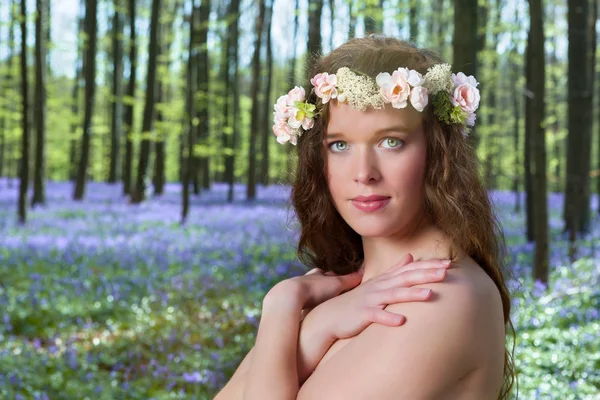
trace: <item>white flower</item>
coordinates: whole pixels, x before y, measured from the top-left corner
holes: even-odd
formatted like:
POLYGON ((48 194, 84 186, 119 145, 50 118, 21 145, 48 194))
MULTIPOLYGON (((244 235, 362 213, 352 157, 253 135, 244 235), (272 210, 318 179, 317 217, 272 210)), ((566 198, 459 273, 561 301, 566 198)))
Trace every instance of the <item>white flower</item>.
POLYGON ((412 89, 410 95, 410 101, 412 105, 417 111, 422 112, 425 107, 427 106, 428 102, 428 90, 421 86, 417 86, 412 89))

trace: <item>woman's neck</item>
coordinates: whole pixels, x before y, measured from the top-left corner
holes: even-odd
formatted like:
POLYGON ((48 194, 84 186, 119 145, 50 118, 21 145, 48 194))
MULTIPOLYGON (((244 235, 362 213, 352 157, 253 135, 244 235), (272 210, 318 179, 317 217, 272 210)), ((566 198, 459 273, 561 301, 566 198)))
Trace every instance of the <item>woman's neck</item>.
POLYGON ((363 237, 364 260, 363 265, 364 271, 363 282, 374 277, 384 273, 399 263, 408 253, 412 254, 415 260, 434 258, 449 258, 450 254, 451 242, 446 234, 439 229, 429 218, 425 217, 419 219, 412 227, 408 227, 402 232, 395 236, 379 237, 363 237))

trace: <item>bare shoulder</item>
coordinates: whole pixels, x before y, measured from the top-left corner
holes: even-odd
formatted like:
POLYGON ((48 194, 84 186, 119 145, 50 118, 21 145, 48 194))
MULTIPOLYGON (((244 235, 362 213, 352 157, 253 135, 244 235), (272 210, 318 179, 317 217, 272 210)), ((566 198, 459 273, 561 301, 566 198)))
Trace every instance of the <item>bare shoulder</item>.
POLYGON ((377 398, 382 399, 493 399, 495 390, 501 386, 504 357, 504 327, 500 295, 494 283, 477 263, 467 257, 451 267, 445 281, 418 286, 432 289, 434 296, 427 302, 400 303, 387 306, 386 310, 406 316, 406 323, 398 327, 390 327, 377 324, 372 324, 345 346, 314 373, 301 389, 298 399, 307 399, 316 397, 332 399, 352 398, 357 399, 377 398), (477 375, 480 382, 466 387, 466 377, 477 375))

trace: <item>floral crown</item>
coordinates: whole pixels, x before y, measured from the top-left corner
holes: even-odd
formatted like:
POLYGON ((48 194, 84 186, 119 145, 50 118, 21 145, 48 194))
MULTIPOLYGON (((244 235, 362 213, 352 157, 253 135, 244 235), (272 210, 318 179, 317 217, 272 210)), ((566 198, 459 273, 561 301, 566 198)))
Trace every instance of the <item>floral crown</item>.
MULTIPOLYGON (((335 74, 319 73, 310 80, 315 94, 323 105, 336 98, 338 102, 346 103, 358 110, 365 111, 369 105, 375 109, 382 109, 388 103, 397 109, 406 108, 409 101, 415 110, 422 112, 427 105, 431 96, 435 114, 440 121, 450 125, 460 125, 463 135, 467 137, 471 127, 475 124, 476 116, 475 112, 479 106, 480 96, 476 79, 461 72, 453 74, 449 64, 444 63, 431 66, 425 76, 416 71, 401 67, 391 74, 384 72, 377 75, 375 81, 369 76, 355 72, 346 67, 339 68, 335 74)), ((288 141, 294 145, 305 130, 311 129, 318 114, 317 105, 306 101, 304 88, 296 86, 285 95, 280 96, 274 106, 274 121, 273 130, 278 142, 282 144, 288 141)))

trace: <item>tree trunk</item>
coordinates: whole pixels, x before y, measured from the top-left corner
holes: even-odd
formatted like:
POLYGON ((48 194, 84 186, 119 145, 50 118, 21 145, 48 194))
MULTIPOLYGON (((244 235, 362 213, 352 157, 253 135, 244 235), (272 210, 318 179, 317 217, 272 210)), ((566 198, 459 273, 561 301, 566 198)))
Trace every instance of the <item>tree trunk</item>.
POLYGON ((418 22, 419 24, 417 9, 417 0, 409 0, 409 22, 410 32, 409 30, 410 40, 418 44, 418 22))
POLYGON ((132 160, 133 158, 133 140, 132 140, 134 121, 134 113, 136 82, 137 60, 136 28, 135 26, 136 14, 136 0, 129 0, 129 11, 128 9, 129 19, 130 34, 129 45, 129 61, 130 67, 129 80, 127 88, 127 101, 124 108, 124 129, 126 133, 125 146, 125 154, 123 160, 123 195, 131 195, 132 160))
POLYGON ((72 121, 70 127, 70 132, 71 136, 69 142, 69 180, 75 182, 77 174, 77 166, 78 128, 82 122, 79 116, 79 102, 81 83, 84 68, 83 41, 81 38, 84 32, 84 20, 85 0, 80 0, 79 9, 77 37, 77 56, 75 64, 75 77, 72 90, 71 99, 71 111, 72 121))
POLYGON ((597 0, 589 0, 590 11, 587 16, 588 40, 588 51, 587 49, 588 58, 586 64, 588 68, 588 87, 589 98, 588 111, 589 115, 588 119, 589 129, 589 151, 586 152, 586 157, 588 157, 586 172, 587 188, 583 194, 582 204, 585 205, 581 208, 580 229, 581 232, 589 232, 590 216, 591 212, 590 207, 591 187, 591 181, 589 173, 591 168, 591 153, 593 133, 594 105, 595 72, 596 66, 596 27, 597 5, 597 0))
POLYGON ((146 185, 145 179, 146 179, 153 134, 154 117, 156 96, 156 65, 158 49, 158 21, 161 5, 161 0, 152 0, 152 5, 150 31, 150 38, 148 50, 149 57, 148 64, 146 95, 142 128, 143 137, 141 141, 136 183, 135 188, 131 196, 131 202, 135 204, 141 203, 145 199, 146 185))
MULTIPOLYGON (((454 0, 454 30, 452 46, 453 48, 453 63, 452 68, 454 73, 462 72, 467 76, 472 75, 477 78, 477 52, 480 45, 478 34, 478 4, 477 0, 454 0)), ((476 128, 468 135, 475 147, 477 147, 479 140, 476 133, 476 128)))
POLYGON ((312 65, 313 58, 319 57, 322 51, 321 34, 321 18, 323 6, 323 0, 315 0, 309 2, 308 22, 309 26, 308 32, 307 57, 308 65, 312 65))
POLYGON ((247 200, 255 200, 256 196, 256 168, 255 163, 256 159, 255 148, 256 134, 259 128, 259 121, 260 103, 258 99, 259 78, 260 66, 260 59, 262 28, 265 16, 265 0, 260 0, 259 7, 259 16, 256 21, 255 30, 256 34, 254 51, 252 61, 252 78, 250 94, 252 103, 251 120, 251 124, 249 138, 248 180, 247 189, 247 200))
MULTIPOLYGON (((512 94, 513 104, 513 142, 515 158, 514 161, 513 190, 515 197, 515 214, 521 213, 520 173, 519 175, 520 163, 519 153, 520 151, 519 145, 520 135, 520 118, 521 104, 519 100, 520 96, 516 84, 510 85, 512 94)), ((510 66, 510 82, 518 82, 518 78, 521 76, 521 72, 518 66, 518 51, 514 39, 514 33, 511 31, 511 40, 512 46, 509 54, 510 66)), ((518 8, 515 8, 515 23, 519 22, 519 13, 518 8)))
POLYGON ((271 118, 273 106, 271 100, 272 75, 273 71, 273 61, 271 37, 273 4, 275 2, 272 0, 267 8, 265 18, 265 39, 267 63, 264 93, 264 104, 262 107, 263 114, 262 119, 263 123, 261 129, 261 149, 262 157, 260 167, 259 182, 265 186, 269 184, 269 177, 270 159, 269 144, 271 143, 272 129, 270 129, 269 122, 271 118))
POLYGON ((534 219, 535 255, 533 278, 548 284, 548 225, 547 204, 546 151, 544 122, 545 114, 545 64, 543 20, 543 11, 542 0, 529 0, 530 12, 530 26, 531 36, 530 47, 531 71, 536 71, 528 76, 529 81, 528 85, 533 93, 531 108, 531 137, 533 192, 533 201, 535 215, 534 219))
POLYGON ((83 133, 80 159, 77 174, 74 196, 74 200, 82 200, 84 195, 91 137, 91 125, 94 105, 95 91, 96 62, 95 62, 97 39, 97 0, 86 0, 85 23, 85 30, 87 38, 85 56, 85 93, 84 110, 83 133))
MULTIPOLYGON (((354 9, 354 0, 348 0, 348 13, 349 17, 348 34, 348 39, 354 38, 356 34, 356 17, 354 9)), ((297 3, 295 8, 296 12, 297 13, 299 9, 297 3)))
POLYGON ((27 23, 26 19, 27 15, 26 0, 22 0, 21 4, 21 76, 22 84, 21 88, 22 102, 22 133, 20 171, 20 181, 18 205, 18 220, 20 224, 25 224, 27 217, 26 197, 28 188, 29 178, 29 156, 30 126, 29 91, 27 69, 27 23))
POLYGON ((110 183, 116 183, 118 179, 120 164, 120 146, 122 134, 123 114, 123 89, 122 85, 123 77, 123 29, 122 0, 114 0, 114 10, 112 31, 113 83, 112 119, 111 130, 111 144, 110 163, 108 181, 110 183))
POLYGON ((196 75, 197 70, 195 63, 197 60, 195 56, 197 26, 196 20, 199 9, 193 4, 189 21, 189 46, 187 70, 187 81, 186 102, 188 118, 187 143, 187 157, 183 157, 182 172, 182 211, 181 224, 185 224, 189 210, 189 190, 194 164, 194 155, 193 148, 196 141, 195 134, 196 129, 194 122, 196 114, 194 97, 196 92, 195 84, 197 80, 196 75))
POLYGON ((530 30, 528 33, 527 45, 525 59, 525 76, 526 80, 525 95, 525 122, 524 155, 524 160, 526 207, 526 238, 528 242, 533 242, 535 239, 534 233, 533 188, 531 162, 531 140, 532 132, 531 127, 533 126, 531 122, 532 114, 532 88, 529 86, 532 81, 532 68, 531 51, 532 47, 531 42, 532 31, 530 30))
POLYGON ((46 36, 44 32, 44 21, 46 18, 46 8, 42 0, 36 0, 35 45, 35 73, 36 77, 35 98, 35 129, 36 133, 35 152, 34 186, 33 189, 32 206, 38 204, 42 205, 45 204, 45 136, 46 114, 46 89, 45 91, 47 66, 45 54, 45 43, 46 36))
MULTIPOLYGON (((155 196, 163 194, 166 181, 165 171, 166 145, 166 139, 168 135, 165 125, 165 117, 163 109, 170 99, 167 98, 168 78, 168 73, 164 73, 157 77, 158 86, 157 93, 158 97, 157 116, 157 127, 156 156, 154 166, 153 178, 154 194, 155 196)), ((170 52, 173 39, 173 24, 178 11, 179 2, 175 1, 172 9, 169 14, 169 18, 164 20, 160 25, 159 38, 160 53, 161 55, 159 62, 163 71, 168 71, 170 67, 170 52)))
POLYGON ((575 241, 576 234, 586 232, 588 223, 585 219, 584 208, 589 208, 589 203, 584 202, 589 198, 590 179, 589 181, 592 116, 593 90, 590 86, 590 71, 591 63, 589 59, 590 50, 588 24, 589 0, 568 0, 568 36, 569 40, 568 49, 568 133, 567 144, 567 178, 565 200, 566 209, 565 218, 565 229, 569 234, 571 242, 575 241))
MULTIPOLYGON (((211 0, 202 0, 199 11, 199 18, 200 26, 198 39, 200 48, 198 56, 198 84, 197 89, 201 99, 197 103, 197 109, 199 121, 198 131, 200 143, 205 150, 209 146, 210 130, 209 100, 210 96, 209 89, 209 73, 210 69, 208 47, 208 32, 211 4, 211 0)), ((201 186, 205 189, 210 189, 210 164, 208 155, 204 154, 198 157, 201 177, 201 186)))
POLYGON ((229 187, 227 196, 228 202, 232 202, 234 197, 235 157, 235 153, 239 123, 238 118, 239 112, 238 79, 237 52, 238 48, 239 14, 239 9, 240 5, 239 0, 232 0, 227 10, 227 15, 231 22, 226 33, 227 38, 226 43, 224 68, 225 66, 225 99, 224 116, 225 126, 223 133, 224 148, 226 152, 225 157, 225 169, 224 178, 229 187), (228 109, 230 100, 232 101, 233 107, 231 118, 230 118, 228 109))
MULTIPOLYGON (((335 26, 335 0, 329 0, 330 18, 330 26, 332 27, 330 37, 330 44, 329 42, 330 51, 332 51, 334 47, 334 39, 333 41, 335 31, 336 30, 332 28, 335 26)), ((271 24, 270 19, 271 21, 272 17, 269 17, 269 38, 270 36, 270 28, 271 24)), ((270 13, 272 14, 272 12, 274 0, 272 0, 270 8, 271 9, 270 13)))

